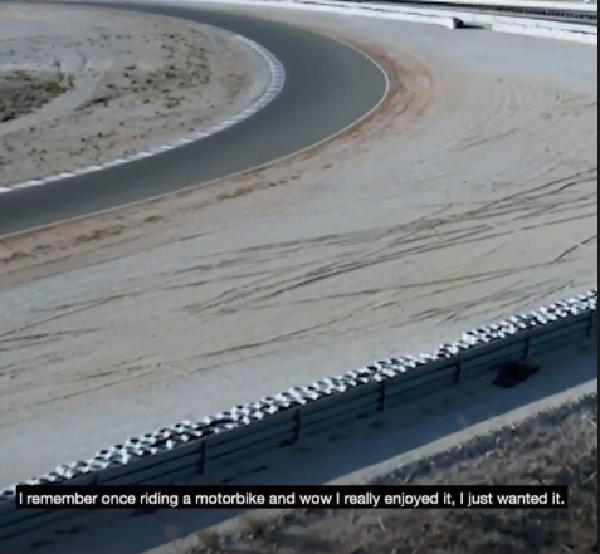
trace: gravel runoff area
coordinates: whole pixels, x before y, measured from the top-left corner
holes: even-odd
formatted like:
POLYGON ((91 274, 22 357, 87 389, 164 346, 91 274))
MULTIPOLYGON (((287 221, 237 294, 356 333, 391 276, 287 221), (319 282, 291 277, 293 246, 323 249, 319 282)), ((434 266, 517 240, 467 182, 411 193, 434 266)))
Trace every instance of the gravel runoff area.
POLYGON ((596 48, 484 31, 456 31, 397 22, 272 10, 263 13, 353 40, 384 65, 393 82, 390 96, 377 113, 336 139, 270 167, 162 200, 3 241, 0 245, 0 441, 12 457, 0 467, 0 483, 7 484, 46 471, 55 464, 92 455, 98 448, 180 419, 192 419, 393 354, 425 351, 471 327, 596 285, 597 190, 596 48))
POLYGON ((64 6, 3 4, 0 19, 0 186, 51 175, 146 150, 195 131, 202 131, 238 113, 258 99, 269 85, 270 75, 268 64, 260 55, 224 30, 171 18, 105 9, 64 6))

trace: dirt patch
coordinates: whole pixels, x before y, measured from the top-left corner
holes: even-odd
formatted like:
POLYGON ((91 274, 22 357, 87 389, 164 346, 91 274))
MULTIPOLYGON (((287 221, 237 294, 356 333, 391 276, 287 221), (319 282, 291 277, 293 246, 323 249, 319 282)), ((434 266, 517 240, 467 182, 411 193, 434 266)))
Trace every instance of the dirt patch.
POLYGON ((284 513, 273 519, 261 517, 259 512, 241 518, 237 531, 230 533, 220 533, 216 530, 206 530, 198 534, 194 545, 184 546, 176 542, 171 545, 171 552, 185 554, 231 554, 239 552, 293 554, 405 554, 426 553, 479 554, 483 552, 536 552, 540 554, 597 553, 597 396, 593 395, 573 404, 530 418, 515 428, 507 428, 494 435, 498 447, 475 459, 463 454, 470 451, 469 444, 464 445, 458 454, 450 452, 432 459, 425 459, 399 470, 396 474, 377 479, 373 484, 491 484, 504 485, 529 484, 568 485, 570 492, 570 504, 567 510, 446 510, 414 511, 373 510, 307 510, 284 513))
POLYGON ((0 105, 0 150, 2 156, 0 186, 40 178, 134 154, 164 144, 191 133, 206 130, 242 111, 262 96, 270 81, 270 68, 263 57, 227 31, 170 17, 107 9, 76 6, 3 4, 0 25, 0 70, 9 75, 0 80, 0 91, 4 93, 0 105), (41 74, 55 72, 53 79, 42 80, 41 74))
POLYGON ((65 78, 61 75, 38 75, 24 71, 9 71, 0 73, 0 123, 11 121, 23 115, 28 114, 40 108, 66 91, 70 86, 68 77, 65 78))

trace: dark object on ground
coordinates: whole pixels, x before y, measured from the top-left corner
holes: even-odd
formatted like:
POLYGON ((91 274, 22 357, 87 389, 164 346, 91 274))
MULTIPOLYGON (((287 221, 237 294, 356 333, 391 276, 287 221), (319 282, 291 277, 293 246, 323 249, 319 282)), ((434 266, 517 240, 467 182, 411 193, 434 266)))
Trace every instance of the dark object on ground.
POLYGON ((520 383, 524 382, 538 371, 539 367, 527 362, 504 362, 498 370, 496 378, 493 382, 493 384, 501 388, 510 388, 515 386, 520 383))

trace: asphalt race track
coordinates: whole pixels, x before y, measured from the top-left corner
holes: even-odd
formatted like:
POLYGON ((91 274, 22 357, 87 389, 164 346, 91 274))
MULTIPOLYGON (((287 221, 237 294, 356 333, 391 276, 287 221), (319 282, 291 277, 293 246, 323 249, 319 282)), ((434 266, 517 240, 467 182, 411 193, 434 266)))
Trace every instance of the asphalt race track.
POLYGON ((189 187, 266 163, 306 147, 334 134, 357 120, 379 102, 385 92, 386 82, 381 70, 365 56, 343 44, 300 28, 246 16, 164 5, 110 4, 101 5, 185 18, 224 28, 247 37, 264 46, 278 58, 286 70, 286 80, 283 91, 262 111, 237 125, 205 139, 147 159, 37 187, 0 195, 0 236, 118 206, 189 187))

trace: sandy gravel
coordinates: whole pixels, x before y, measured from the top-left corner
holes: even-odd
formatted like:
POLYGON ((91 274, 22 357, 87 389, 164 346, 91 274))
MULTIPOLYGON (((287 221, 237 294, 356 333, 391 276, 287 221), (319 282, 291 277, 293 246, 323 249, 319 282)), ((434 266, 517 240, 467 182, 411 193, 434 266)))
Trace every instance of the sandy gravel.
POLYGON ((0 440, 12 457, 0 470, 0 483, 34 475, 63 460, 90 455, 102 445, 174 420, 196 417, 392 354, 424 351, 472 326, 596 284, 597 137, 596 48, 481 31, 457 32, 431 27, 344 17, 281 12, 284 21, 300 21, 359 42, 387 68, 394 82, 392 95, 377 115, 334 142, 268 169, 146 206, 8 241, 1 245, 0 308, 0 440))
POLYGON ((0 185, 46 176, 145 150, 191 132, 206 129, 242 110, 260 97, 268 85, 270 77, 268 65, 262 57, 225 31, 172 18, 90 8, 35 5, 2 4, 0 23, 0 185))

